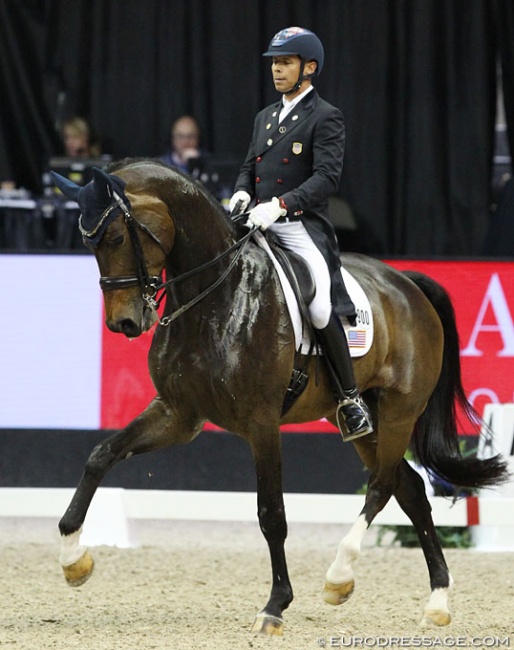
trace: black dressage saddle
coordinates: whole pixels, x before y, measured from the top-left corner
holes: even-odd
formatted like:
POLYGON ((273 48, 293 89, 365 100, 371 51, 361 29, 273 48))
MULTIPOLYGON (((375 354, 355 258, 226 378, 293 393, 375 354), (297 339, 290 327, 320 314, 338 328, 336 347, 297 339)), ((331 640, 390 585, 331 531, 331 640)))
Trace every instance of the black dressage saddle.
POLYGON ((268 243, 277 260, 281 265, 290 283, 299 307, 303 327, 308 329, 311 345, 307 358, 297 354, 289 386, 286 392, 282 408, 282 415, 288 412, 306 387, 309 379, 307 372, 307 367, 316 339, 309 313, 308 306, 313 300, 316 289, 313 275, 306 261, 298 254, 280 245, 276 238, 270 231, 266 231, 265 236, 268 243))
POLYGON ((268 230, 265 234, 266 239, 275 256, 281 265, 290 283, 299 305, 302 318, 310 323, 307 306, 312 302, 316 289, 313 275, 306 261, 298 254, 281 246, 276 237, 268 230))

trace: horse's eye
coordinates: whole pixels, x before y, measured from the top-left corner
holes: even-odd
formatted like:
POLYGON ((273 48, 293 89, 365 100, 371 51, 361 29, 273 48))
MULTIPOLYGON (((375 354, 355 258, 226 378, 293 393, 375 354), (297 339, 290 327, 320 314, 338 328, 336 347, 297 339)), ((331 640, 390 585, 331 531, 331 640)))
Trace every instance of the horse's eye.
POLYGON ((114 247, 116 246, 120 246, 124 241, 124 236, 122 233, 118 235, 111 238, 107 239, 107 244, 114 247))

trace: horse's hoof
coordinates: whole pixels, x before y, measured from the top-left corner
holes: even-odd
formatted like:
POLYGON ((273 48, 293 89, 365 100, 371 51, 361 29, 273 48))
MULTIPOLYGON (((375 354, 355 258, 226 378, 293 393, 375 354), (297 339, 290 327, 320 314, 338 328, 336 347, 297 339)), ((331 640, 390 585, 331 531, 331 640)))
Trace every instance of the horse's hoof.
POLYGON ((451 614, 447 611, 430 609, 426 609, 424 612, 423 618, 420 625, 434 625, 440 627, 446 626, 450 624, 451 620, 451 614))
POLYGON ((284 624, 281 618, 263 613, 257 615, 251 630, 254 633, 261 633, 259 634, 282 636, 284 624))
POLYGON ((87 549, 80 559, 70 565, 62 567, 67 584, 73 587, 78 587, 85 583, 91 575, 94 567, 94 561, 87 549))
POLYGON ((331 605, 336 606, 340 605, 347 601, 353 593, 355 585, 354 580, 351 580, 337 585, 326 581, 323 592, 323 598, 325 602, 331 605))

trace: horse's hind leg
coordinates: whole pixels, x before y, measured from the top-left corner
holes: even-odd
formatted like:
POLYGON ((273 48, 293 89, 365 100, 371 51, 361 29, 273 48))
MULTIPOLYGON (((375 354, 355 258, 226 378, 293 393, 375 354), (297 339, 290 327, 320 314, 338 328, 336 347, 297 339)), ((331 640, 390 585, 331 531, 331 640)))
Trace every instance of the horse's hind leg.
POLYGON ((272 570, 272 587, 269 599, 263 610, 256 617, 251 631, 272 635, 281 635, 283 631, 282 612, 286 609, 293 599, 292 587, 289 579, 284 546, 287 535, 287 527, 282 489, 282 468, 280 442, 278 430, 272 437, 251 442, 257 478, 258 516, 261 530, 268 544, 270 554, 272 570))
POLYGON ((123 430, 105 439, 94 448, 86 463, 82 477, 70 504, 59 523, 61 538, 61 549, 60 560, 67 582, 72 586, 81 586, 89 577, 93 569, 93 561, 87 549, 80 545, 80 537, 86 514, 97 488, 108 471, 118 462, 131 456, 175 443, 188 441, 194 434, 193 428, 185 428, 184 423, 180 427, 176 418, 171 419, 170 414, 160 400, 156 398, 144 412, 123 430), (176 426, 172 426, 173 421, 176 426))
POLYGON ((448 605, 448 598, 453 582, 443 555, 433 522, 431 514, 431 507, 426 496, 424 482, 417 472, 404 460, 399 467, 399 481, 394 494, 400 506, 412 522, 418 535, 428 568, 432 593, 424 611, 422 624, 432 623, 438 626, 448 625, 452 621, 448 605))
POLYGON ((348 600, 354 589, 354 565, 360 554, 363 538, 374 518, 386 505, 392 494, 397 482, 397 467, 403 456, 406 446, 406 439, 398 437, 396 449, 391 445, 386 456, 381 458, 376 440, 372 438, 354 441, 355 447, 367 467, 371 470, 371 474, 366 494, 365 504, 357 519, 346 536, 340 542, 335 560, 328 569, 323 594, 324 601, 332 605, 340 605, 348 600))
POLYGON ((393 493, 400 506, 411 520, 417 532, 428 566, 431 584, 432 593, 424 612, 422 624, 431 623, 440 626, 450 624, 451 618, 447 601, 452 582, 436 533, 431 514, 431 508, 426 495, 423 480, 400 455, 400 462, 394 463, 393 458, 397 456, 397 452, 390 456, 390 464, 377 463, 374 441, 358 441, 354 443, 361 457, 372 472, 367 492, 365 505, 354 525, 340 543, 336 557, 327 573, 323 597, 328 604, 337 605, 342 604, 350 597, 354 587, 354 575, 353 566, 360 553, 362 541, 369 526, 375 517, 385 505, 393 493))

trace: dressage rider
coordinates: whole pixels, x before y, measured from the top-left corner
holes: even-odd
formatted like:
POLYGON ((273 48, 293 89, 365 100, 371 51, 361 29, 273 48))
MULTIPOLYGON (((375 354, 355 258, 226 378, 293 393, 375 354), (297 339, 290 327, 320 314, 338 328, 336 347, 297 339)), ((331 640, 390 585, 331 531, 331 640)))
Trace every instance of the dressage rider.
POLYGON ((328 218, 328 198, 337 191, 342 171, 345 140, 344 116, 338 109, 320 98, 311 81, 321 72, 324 60, 324 51, 321 41, 312 31, 298 27, 282 29, 273 37, 264 56, 272 59, 271 70, 275 89, 283 95, 279 102, 264 109, 257 114, 247 156, 241 168, 229 206, 231 211, 238 205, 241 212, 253 205, 248 216, 250 222, 262 230, 270 229, 284 246, 303 256, 310 266, 316 283, 316 294, 309 308, 312 321, 327 359, 331 378, 338 399, 337 418, 344 440, 350 440, 372 432, 372 424, 369 412, 358 391, 346 337, 338 315, 354 318, 354 307, 345 289, 340 270, 339 252, 334 228, 328 218))

